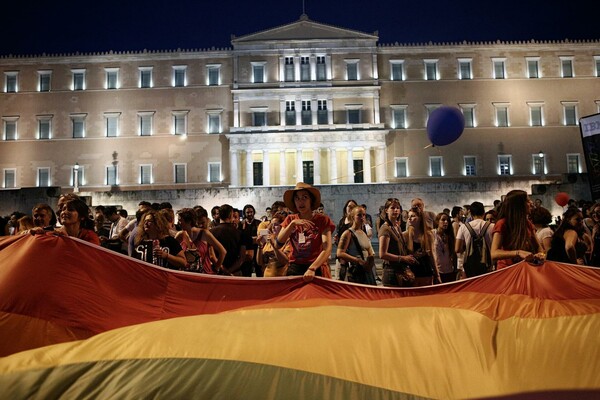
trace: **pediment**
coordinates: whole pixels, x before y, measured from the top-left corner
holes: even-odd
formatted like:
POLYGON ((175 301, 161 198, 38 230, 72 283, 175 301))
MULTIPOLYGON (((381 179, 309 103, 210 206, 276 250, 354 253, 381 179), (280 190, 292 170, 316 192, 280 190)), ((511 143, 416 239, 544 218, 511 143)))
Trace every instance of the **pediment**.
POLYGON ((232 37, 232 46, 261 42, 286 41, 321 40, 371 40, 375 42, 378 40, 377 32, 370 34, 354 30, 338 27, 317 22, 310 20, 307 15, 302 15, 299 20, 292 23, 276 27, 262 31, 238 37, 232 37))

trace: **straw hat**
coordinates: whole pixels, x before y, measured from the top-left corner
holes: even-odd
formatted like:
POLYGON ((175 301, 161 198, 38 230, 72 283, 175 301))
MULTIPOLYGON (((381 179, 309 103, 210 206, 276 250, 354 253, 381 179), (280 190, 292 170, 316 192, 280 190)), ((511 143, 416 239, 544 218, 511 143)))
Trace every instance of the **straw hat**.
POLYGON ((315 200, 311 204, 311 209, 314 210, 318 208, 321 202, 321 196, 320 191, 316 188, 308 184, 302 182, 298 182, 294 188, 286 191, 284 193, 283 199, 286 206, 291 211, 296 213, 298 212, 295 206, 294 199, 294 193, 301 190, 305 190, 309 192, 314 196, 315 200))

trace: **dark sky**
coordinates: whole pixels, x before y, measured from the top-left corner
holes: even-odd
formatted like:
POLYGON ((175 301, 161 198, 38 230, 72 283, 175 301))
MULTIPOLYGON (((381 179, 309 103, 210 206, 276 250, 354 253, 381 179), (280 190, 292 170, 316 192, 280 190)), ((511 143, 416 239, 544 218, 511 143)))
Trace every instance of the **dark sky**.
MULTIPOLYGON (((39 3, 35 1, 18 0, 6 2, 2 7, 3 18, 0 24, 0 54, 28 54, 134 50, 165 50, 219 47, 229 47, 232 34, 240 36, 296 21, 303 12, 303 0, 218 1, 186 0, 159 1, 155 0, 93 1, 75 1, 71 0, 39 3)), ((515 1, 465 0, 370 0, 305 0, 304 9, 309 18, 315 21, 370 33, 379 31, 380 43, 409 43, 458 41, 525 40, 600 39, 600 6, 596 0, 573 0, 561 3, 526 0, 515 1)))

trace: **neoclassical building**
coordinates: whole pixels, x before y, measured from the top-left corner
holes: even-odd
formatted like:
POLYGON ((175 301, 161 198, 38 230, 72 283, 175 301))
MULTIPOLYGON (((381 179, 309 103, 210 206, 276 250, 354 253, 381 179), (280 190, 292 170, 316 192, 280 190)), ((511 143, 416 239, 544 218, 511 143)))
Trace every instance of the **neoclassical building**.
POLYGON ((231 39, 231 48, 16 56, 0 56, 0 76, 3 84, 0 96, 0 175, 2 190, 47 186, 90 192, 274 186, 292 185, 299 180, 319 185, 515 180, 537 182, 573 179, 586 170, 578 124, 580 117, 600 112, 600 41, 560 41, 428 43, 378 43, 378 35, 312 21, 305 14, 293 23, 231 39), (428 114, 441 105, 457 106, 464 114, 466 127, 458 141, 443 147, 430 146, 426 132, 428 114))

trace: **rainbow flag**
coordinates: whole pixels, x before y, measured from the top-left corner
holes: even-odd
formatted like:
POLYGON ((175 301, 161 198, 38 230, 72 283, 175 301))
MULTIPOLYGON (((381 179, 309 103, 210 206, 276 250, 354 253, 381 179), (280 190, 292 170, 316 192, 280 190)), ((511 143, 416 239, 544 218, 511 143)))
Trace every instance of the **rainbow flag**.
POLYGON ((374 287, 317 278, 308 284, 299 277, 267 278, 240 278, 202 275, 162 269, 71 238, 51 236, 19 236, 0 238, 0 397, 14 399, 36 398, 327 399, 599 399, 600 391, 600 269, 548 262, 538 267, 524 262, 494 273, 449 284, 407 289, 374 287))

